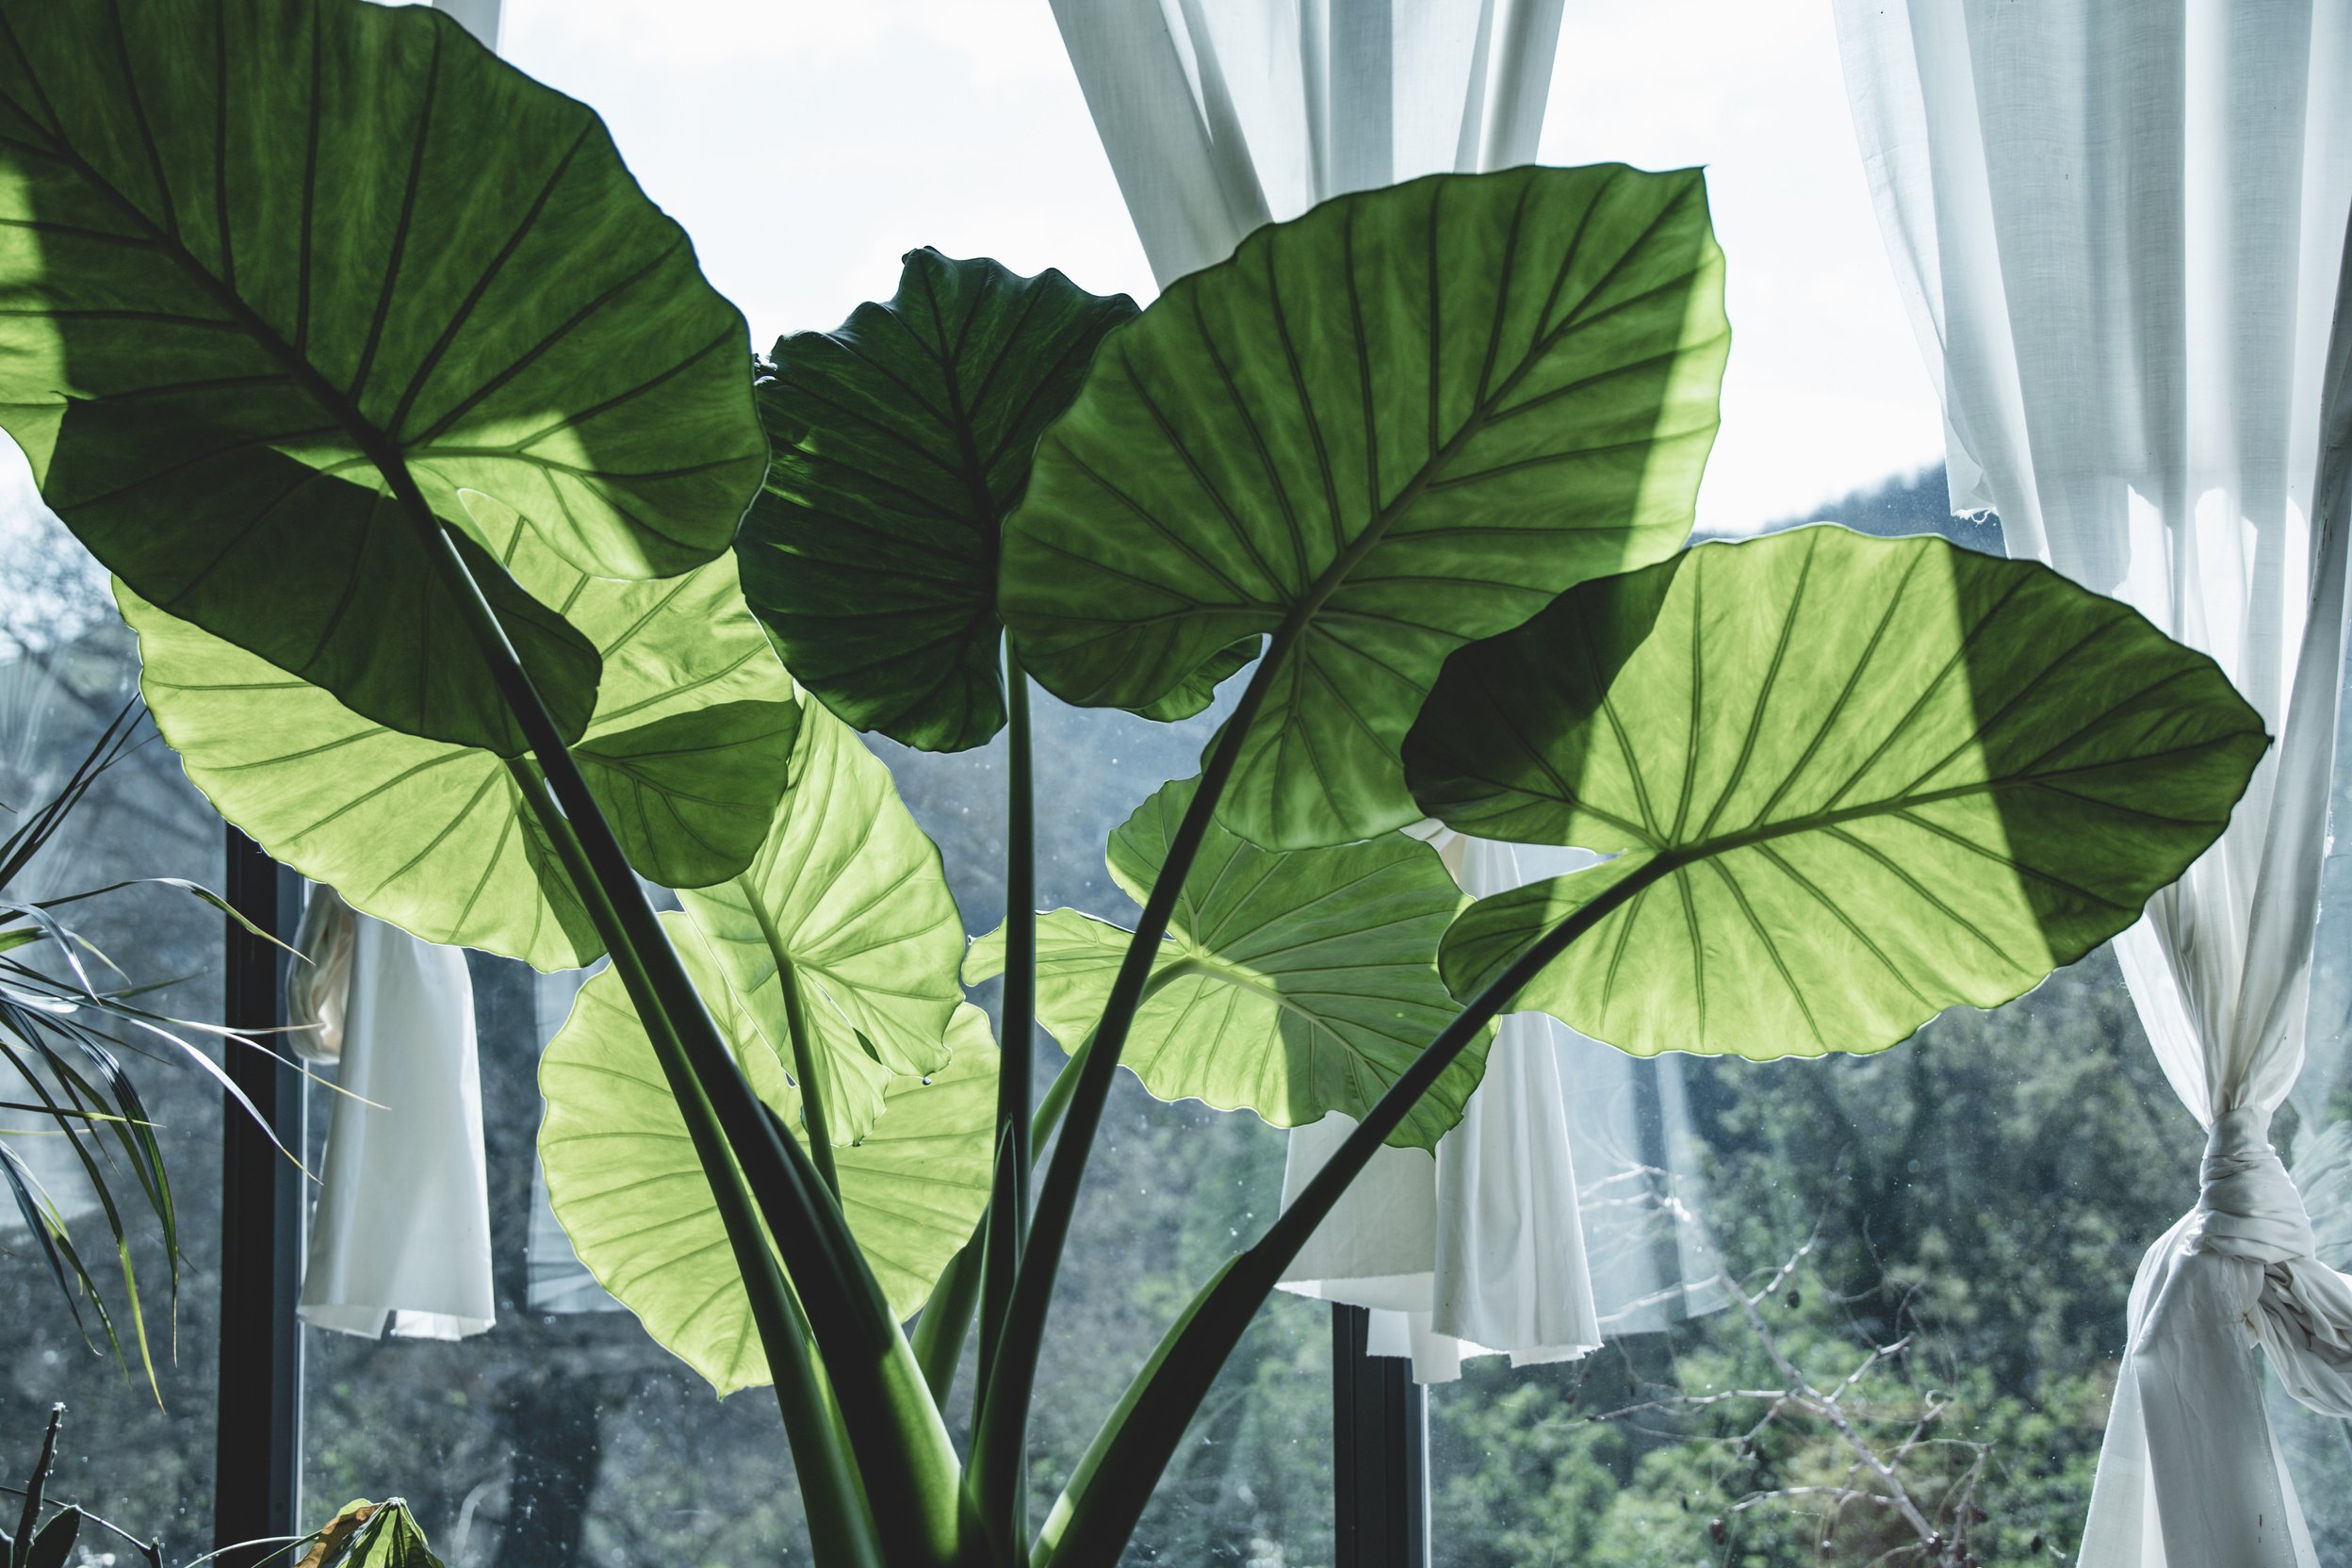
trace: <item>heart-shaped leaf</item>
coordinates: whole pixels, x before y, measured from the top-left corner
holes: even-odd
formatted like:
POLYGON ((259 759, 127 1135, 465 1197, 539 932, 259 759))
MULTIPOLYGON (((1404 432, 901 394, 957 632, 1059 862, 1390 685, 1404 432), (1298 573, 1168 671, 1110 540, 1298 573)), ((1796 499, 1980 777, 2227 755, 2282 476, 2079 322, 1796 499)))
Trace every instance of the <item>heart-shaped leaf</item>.
POLYGON ((1283 849, 1367 838, 1416 819, 1396 753, 1446 655, 1463 643, 1516 626, 1570 585, 1658 559, 1687 538, 1727 346, 1721 266, 1698 171, 1656 174, 1609 166, 1437 177, 1341 198, 1248 237, 1229 261, 1182 279, 1104 344, 1076 402, 1041 438, 1027 496, 1006 526, 1000 606, 1021 660, 1051 691, 1070 702, 1139 709, 1160 700, 1240 638, 1266 633, 1268 697, 1245 739, 1219 816, 1252 842, 1283 849))
POLYGON ((1882 541, 1823 526, 1736 545, 1709 545, 1634 574, 1582 585, 1519 629, 1451 658, 1404 750, 1414 792, 1431 814, 1466 833, 1623 853, 1602 866, 1478 901, 1446 936, 1441 966, 1456 995, 1471 996, 1539 937, 1606 896, 1614 906, 1527 985, 1518 1001, 1634 1053, 1684 1050, 1763 1057, 1884 1049, 1955 1003, 1992 1008, 2124 928, 2219 835, 2267 743, 2261 723, 2209 658, 2171 643, 2132 609, 2076 586, 2036 564, 1983 557, 1933 537, 1882 541))
MULTIPOLYGON (((723 552, 764 465, 742 318, 703 282, 682 233, 644 197, 590 110, 522 76, 433 10, 300 0, 0 0, 0 421, 26 450, 48 503, 141 598, 333 693, 355 712, 406 732, 517 756, 525 747, 426 552, 427 529, 468 526, 459 489, 484 491, 531 514, 559 553, 585 572, 629 579, 679 574, 723 552)), ((571 739, 590 715, 595 673, 575 639, 562 671, 550 646, 524 646, 571 739)), ((525 615, 509 631, 522 645, 535 629, 525 615)), ((494 580, 498 609, 523 608, 494 580)))
POLYGON ((783 337, 774 348, 775 375, 760 386, 760 405, 774 446, 774 464, 739 538, 746 594, 798 680, 849 723, 926 750, 955 751, 983 743, 1005 724, 995 603, 1002 519, 1023 492, 1038 433, 1070 403, 1104 333, 1136 314, 1127 296, 1094 297, 1054 270, 1025 279, 988 260, 953 260, 927 247, 907 253, 895 298, 859 306, 839 330, 783 337))
MULTIPOLYGON (((116 600, 140 640, 143 694, 166 740, 179 752, 189 776, 226 818, 306 875, 333 885, 356 906, 431 940, 504 954, 549 970, 585 965, 603 950, 585 909, 521 792, 531 768, 483 750, 415 737, 363 718, 324 691, 152 606, 119 582, 116 600)), ((801 712, 789 679, 742 600, 729 557, 675 580, 629 582, 586 578, 563 563, 517 518, 478 497, 486 526, 503 531, 503 558, 601 648, 606 672, 596 720, 575 756, 634 867, 669 887, 722 880, 743 870, 765 840, 784 788, 801 712)))
MULTIPOLYGON (((548 1105, 538 1143, 551 1203, 581 1259, 601 1285, 637 1314, 651 1335, 710 1381, 720 1394, 770 1380, 752 1314, 709 1184, 644 1029, 616 976, 609 970, 589 980, 542 1060, 541 1086, 548 1105)), ((883 1096, 887 1109, 862 1142, 835 1152, 844 1215, 895 1314, 912 1315, 947 1263, 968 1241, 988 1197, 991 1175, 997 1054, 985 1013, 967 1004, 958 1008, 949 1033, 951 1059, 930 1078, 892 1077, 883 1096)), ((794 1129, 800 1128, 799 1098, 788 1072, 789 1046, 765 1035, 727 982, 706 939, 691 922, 675 913, 663 916, 683 959, 757 1092, 794 1129)))
MULTIPOLYGON (((1220 1109, 1250 1108, 1274 1126, 1301 1126, 1335 1110, 1359 1118, 1459 1011, 1433 966, 1439 943, 1463 900, 1436 851, 1399 833, 1333 848, 1266 852, 1211 824, 1183 893, 1121 1059, 1159 1099, 1197 1098, 1220 1109)), ((1038 919, 1037 1014, 1051 1034, 1074 1053, 1100 1019, 1132 933, 1068 908, 1038 919)), ((1139 902, 1147 895, 1195 786, 1184 780, 1162 788, 1112 836, 1111 873, 1139 902)), ((1483 1070, 1487 1041, 1483 1036, 1456 1060, 1390 1141, 1428 1149, 1456 1121, 1483 1070)), ((1003 928, 974 942, 966 961, 966 981, 974 985, 1004 969, 1003 928)))
POLYGON ((750 866, 730 881, 681 893, 681 905, 710 943, 733 989, 770 1037, 785 1042, 783 985, 792 985, 807 1026, 832 1141, 848 1142, 863 1135, 882 1108, 883 1086, 891 1074, 929 1074, 948 1061, 945 1033, 963 994, 956 979, 965 934, 936 847, 906 810, 887 768, 842 722, 812 703, 805 708, 786 800, 750 866))

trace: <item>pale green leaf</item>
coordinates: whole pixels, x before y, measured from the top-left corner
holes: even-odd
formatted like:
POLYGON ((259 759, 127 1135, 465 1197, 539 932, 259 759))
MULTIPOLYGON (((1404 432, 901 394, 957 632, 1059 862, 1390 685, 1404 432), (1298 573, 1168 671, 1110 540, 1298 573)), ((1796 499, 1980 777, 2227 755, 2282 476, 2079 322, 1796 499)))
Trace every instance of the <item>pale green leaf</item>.
MULTIPOLYGON (((710 1381, 720 1394, 770 1380, 764 1355, 721 1218, 667 1082, 618 978, 609 970, 589 980, 542 1061, 541 1085, 548 1104, 538 1145, 551 1204, 591 1274, 639 1316, 651 1335, 710 1381)), ((964 1004, 948 1033, 952 1057, 931 1077, 894 1076, 884 1093, 885 1111, 861 1143, 835 1151, 845 1217, 893 1312, 903 1318, 918 1311, 945 1264, 967 1243, 988 1197, 991 1172, 997 1054, 985 1013, 964 1004)), ((709 944, 690 921, 675 912, 662 917, 691 974, 757 1092, 791 1126, 800 1129, 799 1098, 788 1071, 789 1044, 766 1037, 726 980, 709 944)))
MULTIPOLYGON (((549 969, 580 967, 603 951, 586 911, 521 792, 531 769, 475 748, 421 739, 364 719, 325 692, 158 610, 118 582, 117 602, 140 639, 143 694, 163 736, 180 754, 190 777, 224 815, 284 862, 335 888, 355 906, 433 941, 482 948, 549 969)), ((604 652, 597 714, 579 751, 584 776, 639 871, 668 886, 725 878, 745 867, 765 838, 785 783, 800 711, 790 681, 741 598, 730 556, 672 580, 625 582, 581 577, 509 516, 503 545, 518 577, 558 605, 604 652)))
POLYGON ((831 1137, 838 1143, 860 1137, 881 1107, 882 1086, 891 1074, 931 1073, 948 1059, 944 1035, 963 994, 956 977, 965 935, 936 846, 907 814, 885 766, 844 723, 815 704, 808 704, 793 754, 791 788, 767 837, 747 869, 730 881, 681 893, 682 906, 709 939, 733 988, 761 1024, 780 1039, 786 1011, 782 987, 794 984, 808 1028, 831 1137))
MULTIPOLYGON (((1463 901, 1438 854, 1399 833, 1345 846, 1296 851, 1265 851, 1211 824, 1153 966, 1150 987, 1120 1058, 1162 1100, 1195 1098, 1219 1109, 1250 1108, 1274 1126, 1301 1126, 1335 1110, 1359 1118, 1459 1011, 1435 972, 1437 946, 1463 901)), ((1067 1050, 1075 1051, 1096 1027, 1131 937, 1129 931, 1066 908, 1038 918, 1037 1004, 1039 1020, 1067 1050)), ((1186 780, 1164 787, 1114 834, 1109 858, 1113 874, 1139 901, 1146 897, 1194 787, 1186 780)), ((1423 1098, 1391 1142, 1429 1148, 1456 1121, 1483 1070, 1488 1037, 1481 1034, 1423 1098)), ((1003 971, 1003 928, 974 942, 966 961, 966 981, 975 984, 1003 971)))
POLYGON ((1428 811, 1464 833, 1624 853, 1605 865, 1479 901, 1446 938, 1442 964, 1456 995, 1470 997, 1541 936, 1586 907, 1608 910, 1520 993, 1519 1002, 1637 1054, 1679 1050, 1764 1057, 1884 1049, 1953 1004, 1994 1007, 2123 929, 2220 834, 2268 739, 2212 660, 2168 641, 2135 612, 2032 564, 1980 556, 1933 537, 1887 541, 1824 527, 1696 549, 1645 570, 1576 588, 1521 629, 1455 655, 1404 750, 1409 777, 1428 811))

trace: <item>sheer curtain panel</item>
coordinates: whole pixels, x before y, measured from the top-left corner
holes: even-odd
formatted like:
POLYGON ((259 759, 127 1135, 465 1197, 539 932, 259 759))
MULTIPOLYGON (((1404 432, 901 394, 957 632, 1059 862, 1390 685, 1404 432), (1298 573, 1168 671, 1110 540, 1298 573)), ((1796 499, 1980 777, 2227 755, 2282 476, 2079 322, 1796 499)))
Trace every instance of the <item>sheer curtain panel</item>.
POLYGON ((2129 1338, 2080 1558, 2096 1568, 2291 1568, 2315 1557, 2263 1407, 2253 1346, 2295 1396, 2323 1413, 2352 1416, 2352 1281, 2317 1262, 2305 1205, 2269 1142, 2270 1120, 2300 1070, 2343 654, 2352 344, 2342 268, 2352 188, 2352 4, 2345 0, 1836 1, 1838 25, 1858 138, 1887 244, 1946 412, 1952 507, 1997 510, 2013 548, 2135 606, 2171 635, 2212 654, 2278 738, 2221 841, 2115 945, 2138 1011, 2168 1081, 2208 1131, 2196 1206, 2147 1252, 2130 1294, 2129 1338))

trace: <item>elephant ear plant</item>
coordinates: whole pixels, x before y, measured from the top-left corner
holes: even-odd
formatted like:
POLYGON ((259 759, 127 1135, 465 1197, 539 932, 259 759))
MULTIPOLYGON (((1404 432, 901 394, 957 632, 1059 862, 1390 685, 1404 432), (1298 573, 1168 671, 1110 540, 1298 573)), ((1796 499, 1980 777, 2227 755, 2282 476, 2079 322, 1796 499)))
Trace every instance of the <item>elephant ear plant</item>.
POLYGON ((1429 1148, 1461 1116, 1498 1012, 1542 1006, 1625 1049, 1775 1054, 1882 1050, 1951 1004, 1999 1004, 2123 927, 2220 832, 2267 739, 2213 664, 2040 567, 1822 530, 1685 551, 1729 338, 1701 176, 1607 167, 1439 177, 1343 198, 1257 234, 1145 308, 919 250, 892 299, 752 362, 741 318, 701 281, 683 236, 638 192, 593 115, 500 64, 438 14, 335 0, 0 0, 0 412, 59 514, 118 576, 159 726, 216 805, 283 859, 416 933, 562 968, 610 956, 547 1054, 544 1159, 552 1199, 591 1269, 717 1388, 773 1383, 821 1563, 1095 1566, 1116 1560, 1210 1381, 1303 1239, 1381 1143, 1429 1148), (1124 1062, 1152 1087, 1295 1125, 1343 1111, 1360 1124, 1287 1212, 1203 1286, 1132 1383, 1049 1513, 1031 1516, 1021 1455, 1041 1356, 1058 1269, 1112 1076, 1124 1062), (1195 777, 1159 789, 1111 840, 1111 871, 1143 906, 1132 928, 1033 906, 1031 692, 1169 719, 1200 710, 1228 678, 1241 683, 1195 777), (1008 922, 969 948, 939 864, 856 728, 950 751, 1008 730, 1008 922), (1413 825, 1429 817, 1464 832, 1606 852, 1593 870, 1466 905, 1413 825), (968 1444, 940 1413, 972 1325, 979 1375, 968 1444), (961 983, 1002 973, 1001 1054, 961 983), (1039 1093, 1029 1044, 1041 1022, 1072 1058, 1039 1093))

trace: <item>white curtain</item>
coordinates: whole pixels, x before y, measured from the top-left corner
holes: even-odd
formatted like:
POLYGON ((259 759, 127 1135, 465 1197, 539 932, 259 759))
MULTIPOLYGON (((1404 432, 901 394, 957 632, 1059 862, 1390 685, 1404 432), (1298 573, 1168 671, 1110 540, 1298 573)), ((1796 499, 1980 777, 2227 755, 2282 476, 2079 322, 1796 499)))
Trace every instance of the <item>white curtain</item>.
MULTIPOLYGON (((328 888, 311 889, 299 944, 307 957, 289 981, 289 1014, 304 1029, 294 1047, 316 1059, 340 1062, 298 1313, 311 1326, 361 1335, 452 1339, 483 1332, 495 1323, 495 1299, 473 994, 463 952, 428 943, 352 910, 328 888)), ((444 0, 441 6, 491 48, 497 45, 500 0, 444 0)))
POLYGON ((345 906, 330 889, 317 888, 311 906, 333 911, 318 923, 324 947, 330 926, 348 920, 349 989, 339 999, 340 1065, 298 1314, 311 1326, 360 1335, 453 1339, 486 1331, 495 1320, 484 1149, 471 985, 463 952, 429 943, 345 906))
MULTIPOLYGON (((1224 258, 1250 231, 1331 197, 1441 171, 1479 172, 1534 160, 1560 25, 1562 0, 1054 0, 1063 37, 1151 264, 1162 284, 1224 258)), ((1506 1021, 1482 1088, 1435 1161, 1418 1151, 1381 1151, 1295 1263, 1287 1289, 1375 1308, 1374 1352, 1411 1355, 1423 1381, 1452 1378, 1463 1354, 1493 1350, 1527 1362, 1581 1355, 1609 1332, 1658 1329, 1705 1304, 1687 1298, 1676 1243, 1657 1204, 1658 1175, 1683 1140, 1678 1066, 1633 1062, 1534 1015, 1506 1021), (1580 1204, 1575 1148, 1591 1153, 1581 1176, 1606 1201, 1580 1204)), ((1493 892, 1549 871, 1524 870, 1509 847, 1463 843, 1448 853, 1472 892, 1493 892)), ((1286 1201, 1352 1125, 1336 1115, 1293 1136, 1286 1201)))
POLYGON ((2269 1142, 2270 1120, 2300 1070, 2344 647, 2347 483, 2352 482, 2352 325, 2339 301, 2352 177, 2352 0, 1836 0, 1856 132, 1892 258, 1945 404, 1953 508, 1996 510, 2013 548, 2137 607, 2168 633, 2213 656, 2278 737, 2221 841, 2115 945, 2136 1005, 2168 1081, 2208 1131, 2197 1206, 2147 1253, 2130 1296, 2130 1334, 2080 1560, 2098 1568, 2311 1565, 2313 1549, 2265 1414, 2253 1345, 2296 1397, 2325 1413, 2352 1416, 2352 1281, 2317 1262, 2305 1205, 2269 1142))

